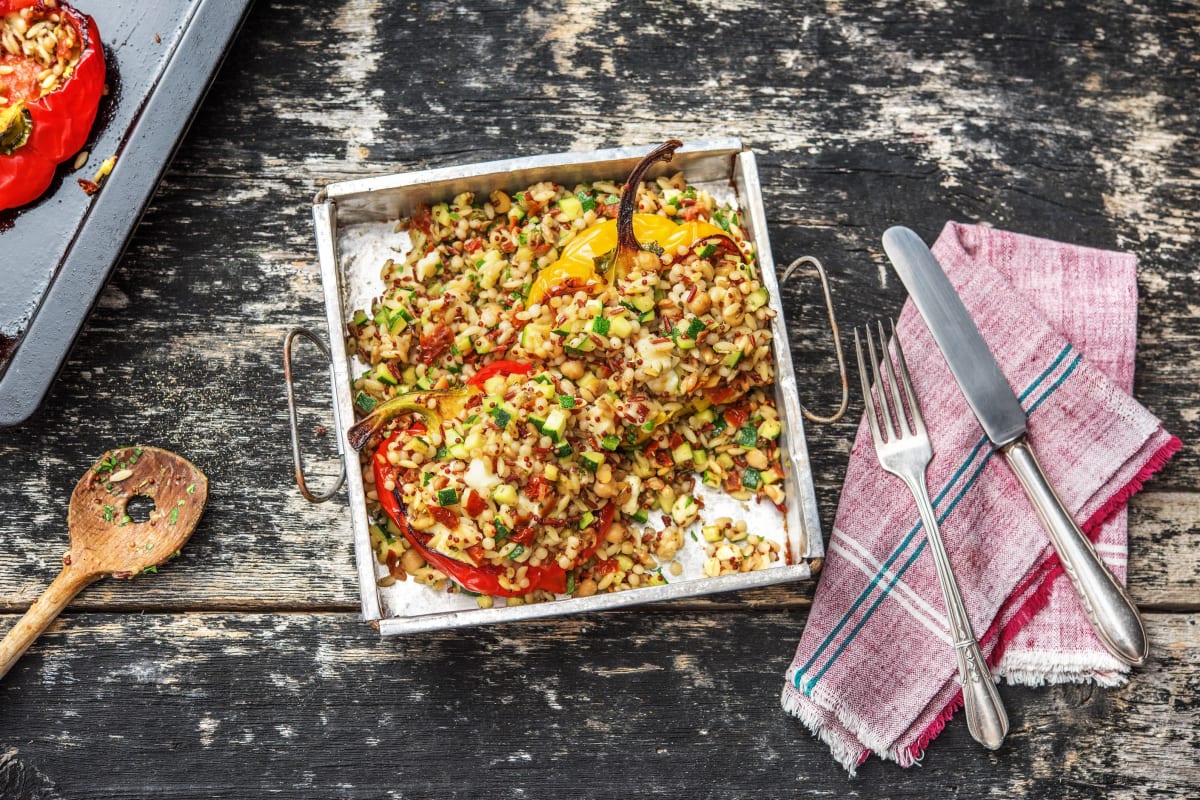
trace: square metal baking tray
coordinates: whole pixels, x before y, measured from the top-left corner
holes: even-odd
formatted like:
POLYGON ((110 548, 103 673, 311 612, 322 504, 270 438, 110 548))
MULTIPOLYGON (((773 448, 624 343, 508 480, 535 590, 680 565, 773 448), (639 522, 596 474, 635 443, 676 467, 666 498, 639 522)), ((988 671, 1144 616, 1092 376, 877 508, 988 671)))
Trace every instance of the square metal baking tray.
POLYGON ((392 602, 377 583, 379 570, 370 542, 368 513, 359 457, 346 440, 346 431, 355 421, 351 392, 354 370, 343 339, 353 286, 338 249, 342 236, 351 226, 392 221, 412 213, 419 204, 429 206, 468 191, 485 195, 500 187, 512 193, 544 179, 568 185, 605 179, 620 181, 646 152, 646 148, 623 148, 522 158, 347 181, 328 186, 316 197, 313 213, 331 344, 331 373, 338 446, 345 465, 363 615, 383 636, 576 613, 808 579, 820 568, 823 547, 796 383, 770 245, 755 159, 735 138, 685 144, 670 163, 652 168, 649 178, 684 170, 690 184, 716 184, 734 191, 759 258, 761 278, 769 291, 774 310, 773 345, 777 373, 776 400, 784 426, 782 445, 787 502, 785 564, 755 572, 688 580, 608 594, 529 605, 477 609, 469 596, 470 607, 433 611, 416 609, 392 602))

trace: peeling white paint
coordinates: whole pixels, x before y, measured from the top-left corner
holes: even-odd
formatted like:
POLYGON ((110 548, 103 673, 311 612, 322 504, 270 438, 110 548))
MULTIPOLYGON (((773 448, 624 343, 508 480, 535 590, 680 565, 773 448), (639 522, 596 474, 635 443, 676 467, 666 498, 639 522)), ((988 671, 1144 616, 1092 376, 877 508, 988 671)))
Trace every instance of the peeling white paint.
POLYGON ((214 736, 219 726, 220 721, 206 714, 198 723, 197 728, 200 733, 200 744, 203 749, 211 746, 213 742, 214 736))

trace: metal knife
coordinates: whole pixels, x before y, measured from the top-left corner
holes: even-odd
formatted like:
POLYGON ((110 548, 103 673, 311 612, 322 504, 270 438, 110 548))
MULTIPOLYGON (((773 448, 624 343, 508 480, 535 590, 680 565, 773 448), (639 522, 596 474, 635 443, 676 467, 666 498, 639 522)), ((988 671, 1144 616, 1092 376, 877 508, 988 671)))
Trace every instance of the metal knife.
POLYGON ((1026 436, 1026 414, 959 296, 929 249, 916 233, 905 227, 890 227, 883 235, 883 247, 930 330, 969 405, 994 448, 1002 452, 1035 509, 1099 639, 1114 656, 1131 665, 1143 664, 1148 654, 1148 642, 1138 610, 1118 580, 1109 571, 1063 505, 1043 471, 1026 436))

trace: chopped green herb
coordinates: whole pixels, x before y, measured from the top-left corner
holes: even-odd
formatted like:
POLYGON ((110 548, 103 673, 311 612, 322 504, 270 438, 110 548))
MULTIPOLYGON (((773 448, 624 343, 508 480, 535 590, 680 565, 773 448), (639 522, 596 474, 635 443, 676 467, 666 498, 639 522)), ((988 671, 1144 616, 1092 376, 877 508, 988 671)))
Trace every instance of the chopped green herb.
POLYGON ((604 436, 600 443, 602 447, 610 451, 615 451, 620 443, 620 439, 615 435, 609 434, 604 436))
POLYGON ((574 572, 570 572, 567 574, 566 587, 566 594, 573 594, 576 587, 576 577, 574 572))
POLYGON ((158 570, 156 565, 151 565, 146 567, 142 570, 142 574, 156 574, 158 570))
POLYGON ((109 505, 105 505, 102 507, 103 511, 103 517, 106 522, 112 522, 114 518, 115 510, 113 506, 109 505))
POLYGON ((195 494, 196 487, 194 483, 189 484, 185 491, 188 494, 195 494))
POLYGON ((446 488, 438 491, 437 496, 438 504, 444 507, 458 504, 459 500, 457 492, 454 488, 446 488))
POLYGON ((438 447, 435 453, 435 460, 441 461, 445 459, 449 456, 449 452, 448 448, 444 445, 438 447))
POLYGON ((493 539, 498 543, 508 537, 510 530, 498 517, 494 520, 495 532, 493 539))
POLYGON ((558 396, 558 401, 561 408, 567 409, 574 408, 576 404, 576 400, 574 396, 562 394, 558 396))
POLYGON ((508 557, 511 559, 515 559, 524 553, 525 548, 522 544, 517 544, 509 554, 508 557))
POLYGON ((574 451, 570 444, 566 443, 562 443, 556 448, 555 453, 559 458, 564 458, 570 456, 574 451))
POLYGON ((511 414, 507 410, 500 406, 495 406, 488 412, 492 417, 498 427, 505 428, 511 420, 511 414))
POLYGON ((699 251, 698 256, 702 259, 707 259, 716 253, 718 247, 714 244, 708 244, 699 251))
POLYGON ((179 512, 179 508, 173 508, 169 516, 169 524, 173 525, 177 524, 179 512))

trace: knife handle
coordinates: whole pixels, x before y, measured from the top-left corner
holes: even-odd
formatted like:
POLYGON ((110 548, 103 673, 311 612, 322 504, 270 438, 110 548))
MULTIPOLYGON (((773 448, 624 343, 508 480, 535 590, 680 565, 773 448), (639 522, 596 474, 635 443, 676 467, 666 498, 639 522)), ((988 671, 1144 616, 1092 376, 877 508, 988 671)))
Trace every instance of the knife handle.
POLYGON ((1121 584, 1106 567, 1091 543, 1074 521, 1046 477, 1027 438, 1023 437, 1003 448, 1003 453, 1037 512, 1039 518, 1076 592, 1092 626, 1101 641, 1112 654, 1124 662, 1136 666, 1144 663, 1148 654, 1148 642, 1143 625, 1135 605, 1121 584))

